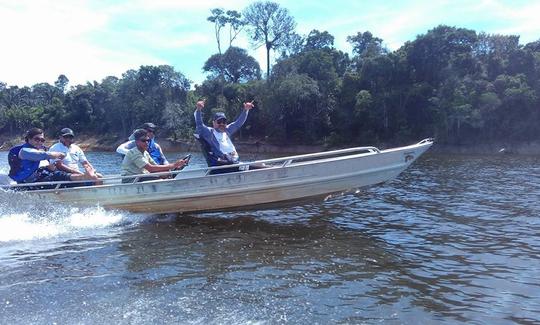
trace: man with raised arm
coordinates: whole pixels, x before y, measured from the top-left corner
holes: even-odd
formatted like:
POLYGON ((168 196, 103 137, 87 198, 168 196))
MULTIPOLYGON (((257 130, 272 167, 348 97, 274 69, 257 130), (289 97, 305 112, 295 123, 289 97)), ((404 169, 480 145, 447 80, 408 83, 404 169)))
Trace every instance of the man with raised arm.
MULTIPOLYGON (((202 110, 205 105, 205 100, 197 102, 194 114, 195 118, 196 130, 200 140, 204 141, 207 145, 208 149, 206 153, 208 165, 211 167, 215 166, 230 165, 239 163, 239 156, 233 143, 230 137, 241 128, 247 119, 248 113, 254 106, 253 102, 245 102, 241 113, 234 122, 227 124, 227 118, 223 112, 216 112, 213 117, 213 127, 209 127, 205 125, 202 119, 202 110)), ((213 173, 228 172, 233 170, 214 170, 213 173)))

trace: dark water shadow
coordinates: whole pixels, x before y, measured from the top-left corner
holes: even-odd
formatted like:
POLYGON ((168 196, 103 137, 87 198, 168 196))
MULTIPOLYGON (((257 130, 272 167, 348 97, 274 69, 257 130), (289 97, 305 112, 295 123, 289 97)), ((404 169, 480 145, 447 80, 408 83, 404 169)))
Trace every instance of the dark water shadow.
POLYGON ((129 258, 128 270, 135 272, 141 272, 156 265, 166 265, 182 271, 172 276, 163 277, 154 283, 180 281, 203 274, 209 283, 226 276, 229 271, 248 269, 271 268, 288 268, 313 263, 326 268, 325 273, 337 275, 355 271, 355 267, 347 261, 355 260, 364 266, 364 272, 374 272, 379 268, 399 263, 399 259, 385 248, 384 242, 372 238, 357 231, 343 230, 323 218, 297 223, 277 223, 261 220, 258 216, 216 217, 187 216, 183 215, 176 218, 173 222, 144 224, 124 236, 119 247, 129 258))

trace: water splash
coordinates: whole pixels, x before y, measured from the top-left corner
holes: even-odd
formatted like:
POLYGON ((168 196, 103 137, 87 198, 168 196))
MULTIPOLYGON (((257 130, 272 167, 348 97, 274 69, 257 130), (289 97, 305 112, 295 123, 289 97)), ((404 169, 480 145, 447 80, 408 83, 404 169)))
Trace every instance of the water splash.
POLYGON ((17 240, 24 240, 37 239, 47 237, 52 237, 58 234, 60 229, 52 224, 49 224, 37 222, 33 222, 28 213, 17 213, 0 216, 0 242, 7 242, 17 240))
POLYGON ((107 210, 99 206, 87 207, 76 207, 55 203, 43 202, 22 193, 16 193, 0 192, 0 242, 26 241, 33 240, 51 238, 70 234, 74 235, 95 230, 130 224, 129 225, 137 224, 145 220, 146 216, 138 214, 131 214, 123 211, 107 210))

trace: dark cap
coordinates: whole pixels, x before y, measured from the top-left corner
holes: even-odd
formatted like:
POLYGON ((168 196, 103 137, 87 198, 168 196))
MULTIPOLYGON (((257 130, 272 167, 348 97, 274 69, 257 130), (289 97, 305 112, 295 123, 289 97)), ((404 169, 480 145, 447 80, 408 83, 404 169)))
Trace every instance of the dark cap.
POLYGON ((69 128, 63 128, 62 130, 61 128, 60 135, 63 136, 73 136, 73 137, 75 136, 73 130, 69 128))
POLYGON ((142 129, 154 131, 158 128, 157 127, 154 123, 148 122, 146 123, 144 123, 141 127, 142 129))
POLYGON ((144 129, 138 129, 134 131, 133 135, 135 140, 139 140, 148 136, 147 133, 148 132, 144 129))
POLYGON ((226 116, 224 112, 217 112, 214 114, 213 121, 217 121, 218 120, 223 119, 227 120, 226 116))

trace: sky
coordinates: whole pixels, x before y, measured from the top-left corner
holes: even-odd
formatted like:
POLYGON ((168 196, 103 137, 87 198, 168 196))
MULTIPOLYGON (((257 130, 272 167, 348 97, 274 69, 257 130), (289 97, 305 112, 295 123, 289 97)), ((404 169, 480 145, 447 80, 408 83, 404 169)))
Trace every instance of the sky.
MULTIPOLYGON (((60 74, 67 75, 71 86, 101 80, 107 76, 121 76, 126 70, 138 68, 142 65, 171 65, 195 84, 201 84, 207 76, 201 71, 205 61, 217 51, 213 24, 207 21, 212 8, 241 11, 255 1, 241 0, 132 0, 128 1, 74 0, 0 0, 0 37, 2 44, 0 51, 0 81, 10 86, 30 86, 42 82, 54 83, 60 74)), ((350 54, 351 48, 346 40, 347 36, 367 31, 380 38, 389 50, 395 50, 405 43, 441 24, 472 29, 492 34, 519 35, 522 45, 540 39, 540 0, 452 0, 385 0, 275 0, 280 6, 289 10, 297 25, 296 32, 305 36, 312 30, 327 31, 335 37, 334 47, 350 54)), ((266 70, 265 52, 263 48, 254 50, 244 32, 232 45, 244 48, 259 61, 262 71, 266 70)), ((226 44, 229 36, 224 33, 222 37, 226 44)))

